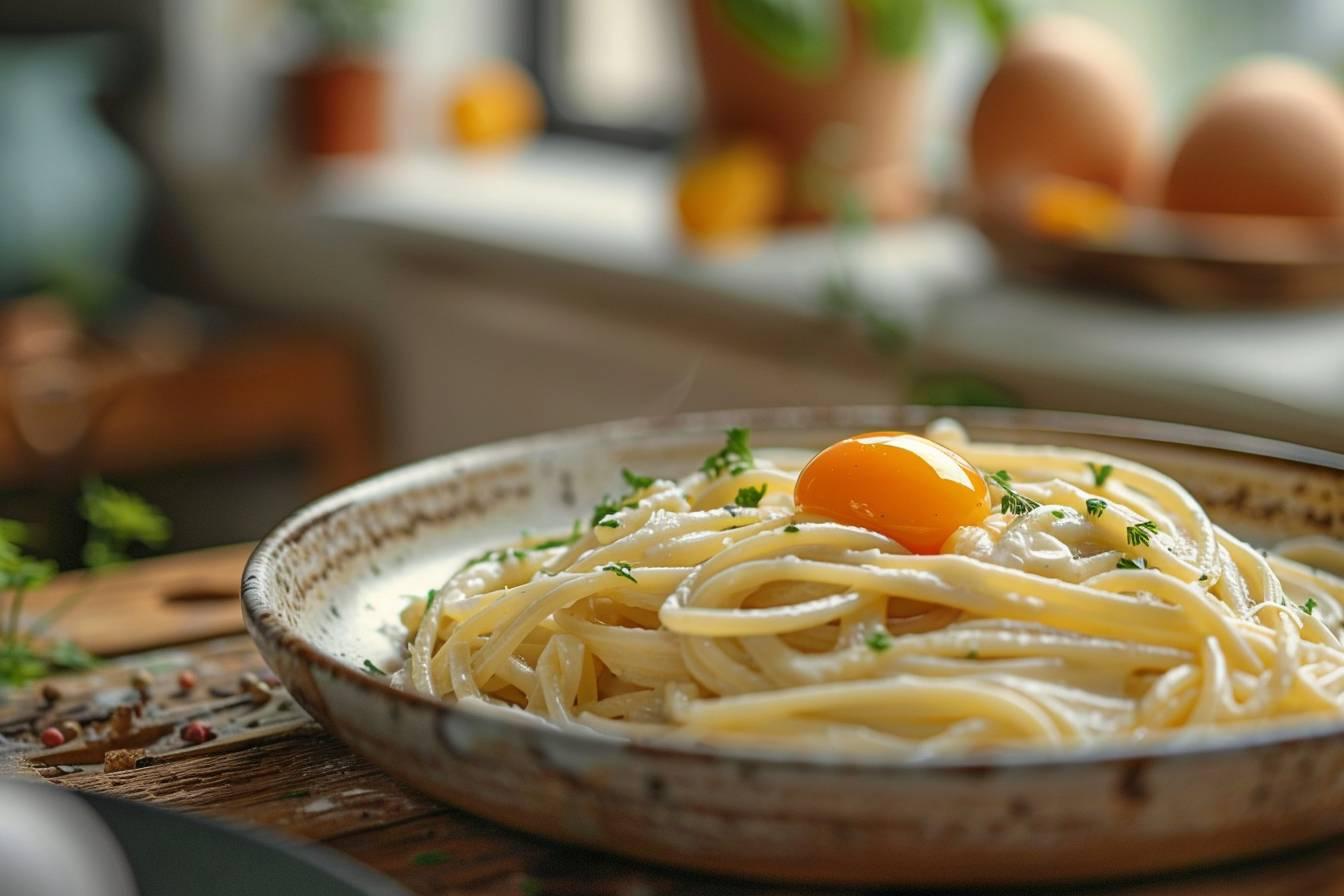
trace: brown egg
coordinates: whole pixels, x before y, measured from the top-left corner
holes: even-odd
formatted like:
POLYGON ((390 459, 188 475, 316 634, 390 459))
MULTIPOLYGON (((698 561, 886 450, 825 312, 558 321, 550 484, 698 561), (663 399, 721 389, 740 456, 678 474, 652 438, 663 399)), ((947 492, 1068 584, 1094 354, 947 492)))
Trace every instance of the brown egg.
POLYGON ((1148 85, 1136 57, 1116 37, 1085 19, 1062 15, 1036 18, 1013 36, 976 107, 969 134, 969 152, 973 179, 979 190, 999 190, 1042 175, 1061 176, 1098 184, 1123 195, 1133 195, 1146 167, 1153 115, 1148 85))
POLYGON ((1294 60, 1264 57, 1244 64, 1223 77, 1202 101, 1174 155, 1164 184, 1163 201, 1167 208, 1185 212, 1307 217, 1344 217, 1344 97, 1326 76, 1294 60))

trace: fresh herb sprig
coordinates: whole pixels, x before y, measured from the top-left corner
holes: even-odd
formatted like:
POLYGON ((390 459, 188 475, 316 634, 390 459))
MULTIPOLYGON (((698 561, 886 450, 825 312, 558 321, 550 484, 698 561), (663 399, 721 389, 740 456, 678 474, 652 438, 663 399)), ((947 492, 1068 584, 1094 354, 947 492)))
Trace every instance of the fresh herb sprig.
POLYGON ((754 462, 754 457, 750 448, 750 430, 744 428, 734 427, 725 431, 726 441, 724 448, 705 459, 701 466, 700 470, 712 479, 727 473, 737 475, 749 469, 754 462))
POLYGON ((611 572, 634 583, 639 582, 631 572, 632 568, 630 563, 620 561, 607 564, 601 570, 611 572))
POLYGON ((1113 465, 1109 464, 1098 465, 1092 462, 1088 462, 1087 465, 1093 475, 1095 487, 1104 487, 1105 483, 1114 471, 1113 465))
POLYGON ((758 507, 768 488, 768 484, 764 484, 759 487, 755 487, 749 486, 740 488, 734 500, 735 506, 753 508, 758 507))
POLYGON ((161 512, 140 497, 95 479, 85 482, 76 508, 88 524, 88 535, 81 554, 86 568, 86 586, 74 591, 25 628, 22 623, 26 595, 47 584, 58 572, 57 563, 27 554, 28 530, 21 522, 0 519, 0 610, 4 610, 0 631, 0 685, 18 685, 57 671, 87 668, 95 663, 95 658, 70 641, 48 641, 43 637, 48 628, 90 593, 91 578, 101 571, 126 561, 131 546, 139 545, 152 549, 161 548, 171 535, 171 524, 161 512))
POLYGON ((1151 536, 1159 531, 1157 524, 1150 520, 1146 520, 1137 524, 1126 527, 1126 541, 1131 546, 1149 546, 1151 536))
POLYGON ((1018 493, 1011 483, 1011 476, 1004 470, 1000 470, 994 473, 986 475, 987 481, 1001 490, 1003 494, 1000 504, 1000 512, 1006 514, 1022 515, 1040 508, 1039 503, 1018 493))
POLYGON ((1091 498, 1086 500, 1085 504, 1088 515, 1099 519, 1103 514, 1108 505, 1105 500, 1098 498, 1091 498))
POLYGON ((1117 563, 1116 569, 1137 570, 1149 568, 1145 558, 1131 559, 1123 556, 1117 563))
POLYGON ((1317 606, 1317 603, 1314 598, 1309 596, 1306 602, 1301 605, 1301 610, 1307 615, 1313 615, 1314 610, 1317 606))

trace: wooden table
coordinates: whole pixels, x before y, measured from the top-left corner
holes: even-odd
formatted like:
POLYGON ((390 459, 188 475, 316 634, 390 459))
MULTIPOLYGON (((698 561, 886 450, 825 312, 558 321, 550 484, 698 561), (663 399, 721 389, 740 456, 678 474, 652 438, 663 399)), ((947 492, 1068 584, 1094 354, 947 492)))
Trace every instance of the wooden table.
MULTIPOLYGON (((0 777, 19 777, 223 817, 325 844, 398 880, 413 893, 464 896, 522 896, 574 894, 601 896, 768 896, 821 891, 718 880, 649 867, 517 834, 416 795, 350 752, 298 709, 272 678, 269 695, 248 693, 239 678, 249 672, 265 683, 268 672, 243 630, 235 592, 248 548, 238 546, 135 564, 101 580, 70 631, 92 648, 109 653, 133 650, 86 673, 52 679, 0 695, 0 777), (48 724, 72 718, 83 723, 86 736, 56 749, 43 749, 35 735, 48 724), (187 719, 209 720, 217 737, 193 747, 178 733, 187 719), (148 671, 154 680, 144 700, 130 683, 136 670, 148 671), (182 693, 177 678, 187 668, 199 679, 190 693, 182 693), (95 742, 100 728, 120 730, 109 741, 95 742), (60 691, 54 704, 43 697, 44 684, 60 691)), ((1344 896, 1344 842, 1335 841, 1307 850, 1212 871, 1120 884, 1057 888, 1051 892, 1125 896, 1344 896)), ((34 613, 81 582, 68 578, 34 602, 34 613)))

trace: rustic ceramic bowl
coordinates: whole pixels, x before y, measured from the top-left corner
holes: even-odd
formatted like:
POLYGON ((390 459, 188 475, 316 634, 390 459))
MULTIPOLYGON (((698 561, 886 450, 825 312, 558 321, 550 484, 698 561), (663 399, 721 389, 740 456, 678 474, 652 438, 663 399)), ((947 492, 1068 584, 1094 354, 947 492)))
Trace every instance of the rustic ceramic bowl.
MULTIPOLYGON (((266 659, 296 698, 337 737, 406 783, 468 811, 540 835, 652 861, 735 875, 798 881, 905 884, 1024 883, 1146 873, 1251 855, 1344 832, 1344 724, 1281 728, 1181 745, 1119 746, 912 764, 828 754, 798 756, 630 742, 571 733, 401 692, 360 669, 364 659, 393 663, 400 654, 402 595, 436 587, 462 556, 530 529, 563 528, 618 484, 619 468, 679 475, 721 446, 726 425, 749 425, 755 445, 816 449, 846 435, 872 429, 918 429, 936 414, 927 409, 835 408, 688 415, 599 426, 465 450, 388 473, 320 500, 287 520, 258 547, 246 570, 242 591, 248 625, 266 659)), ((1180 479, 1223 525, 1261 544, 1304 533, 1344 536, 1344 456, 1208 430, 1091 416, 985 410, 954 412, 978 439, 1090 446, 1149 463, 1180 479)))

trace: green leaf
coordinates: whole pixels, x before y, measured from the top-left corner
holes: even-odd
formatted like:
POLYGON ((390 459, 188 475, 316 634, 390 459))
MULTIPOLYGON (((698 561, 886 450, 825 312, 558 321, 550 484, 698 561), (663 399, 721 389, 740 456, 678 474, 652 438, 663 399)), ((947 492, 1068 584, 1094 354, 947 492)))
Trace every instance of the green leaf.
POLYGON ((12 590, 23 591, 39 587, 51 580, 59 570, 54 561, 37 559, 16 551, 0 553, 0 591, 12 590))
POLYGON ((14 548, 26 545, 29 533, 27 525, 17 520, 0 518, 0 547, 5 545, 14 548))
POLYGON ((48 664, 41 658, 33 653, 25 643, 0 645, 0 683, 12 686, 19 686, 46 676, 50 670, 48 664))
POLYGON ((90 534, 82 558, 90 568, 97 569, 125 561, 125 548, 132 544, 140 544, 150 548, 160 548, 166 544, 171 534, 171 523, 159 510, 139 496, 94 479, 85 482, 78 509, 90 525, 90 534))
POLYGON ((1086 500, 1085 504, 1088 515, 1093 517, 1100 518, 1108 505, 1105 500, 1098 498, 1091 498, 1086 500))
POLYGON ((884 629, 876 629, 869 634, 865 639, 866 645, 873 651, 879 653, 887 651, 892 645, 892 639, 890 634, 884 629))
POLYGON ((719 0, 718 7, 729 24, 753 46, 788 69, 799 74, 818 74, 831 67, 839 57, 841 33, 840 5, 830 0, 719 0))
POLYGON ((1087 465, 1092 473, 1096 487, 1103 487, 1108 479, 1112 474, 1114 470, 1113 466, 1109 464, 1098 465, 1089 461, 1087 465))
POLYGON ((716 478, 726 472, 736 476, 754 464, 754 458, 749 445, 750 433, 748 429, 733 427, 726 431, 726 443, 724 448, 707 458, 702 464, 701 471, 711 478, 716 478))
POLYGON ((387 673, 366 657, 363 661, 362 668, 365 673, 374 676, 386 677, 387 673))
POLYGON ((1006 44, 1016 25, 1016 15, 1005 0, 968 0, 976 12, 985 32, 996 48, 1001 50, 1006 44))
POLYGON ((621 472, 623 479, 632 492, 638 491, 650 487, 655 482, 654 478, 635 474, 627 468, 623 468, 621 472))
POLYGON ((915 55, 922 48, 928 28, 929 10, 927 0, 850 0, 865 17, 869 36, 879 53, 889 58, 902 59, 915 55))
POLYGON ((787 533, 796 533, 800 531, 798 526, 792 524, 785 527, 783 531, 787 533))
POLYGON ((620 577, 627 579, 632 582, 637 583, 638 580, 634 577, 631 571, 631 564, 627 562, 615 562, 602 567, 602 571, 609 571, 620 577))
POLYGON ((768 488, 768 484, 758 487, 747 486, 740 489, 735 497, 734 503, 738 506, 743 507, 758 507, 768 488))
POLYGON ((1312 615, 1317 605, 1317 603, 1314 598, 1309 596, 1308 600, 1301 606, 1301 610, 1308 615, 1312 615))

